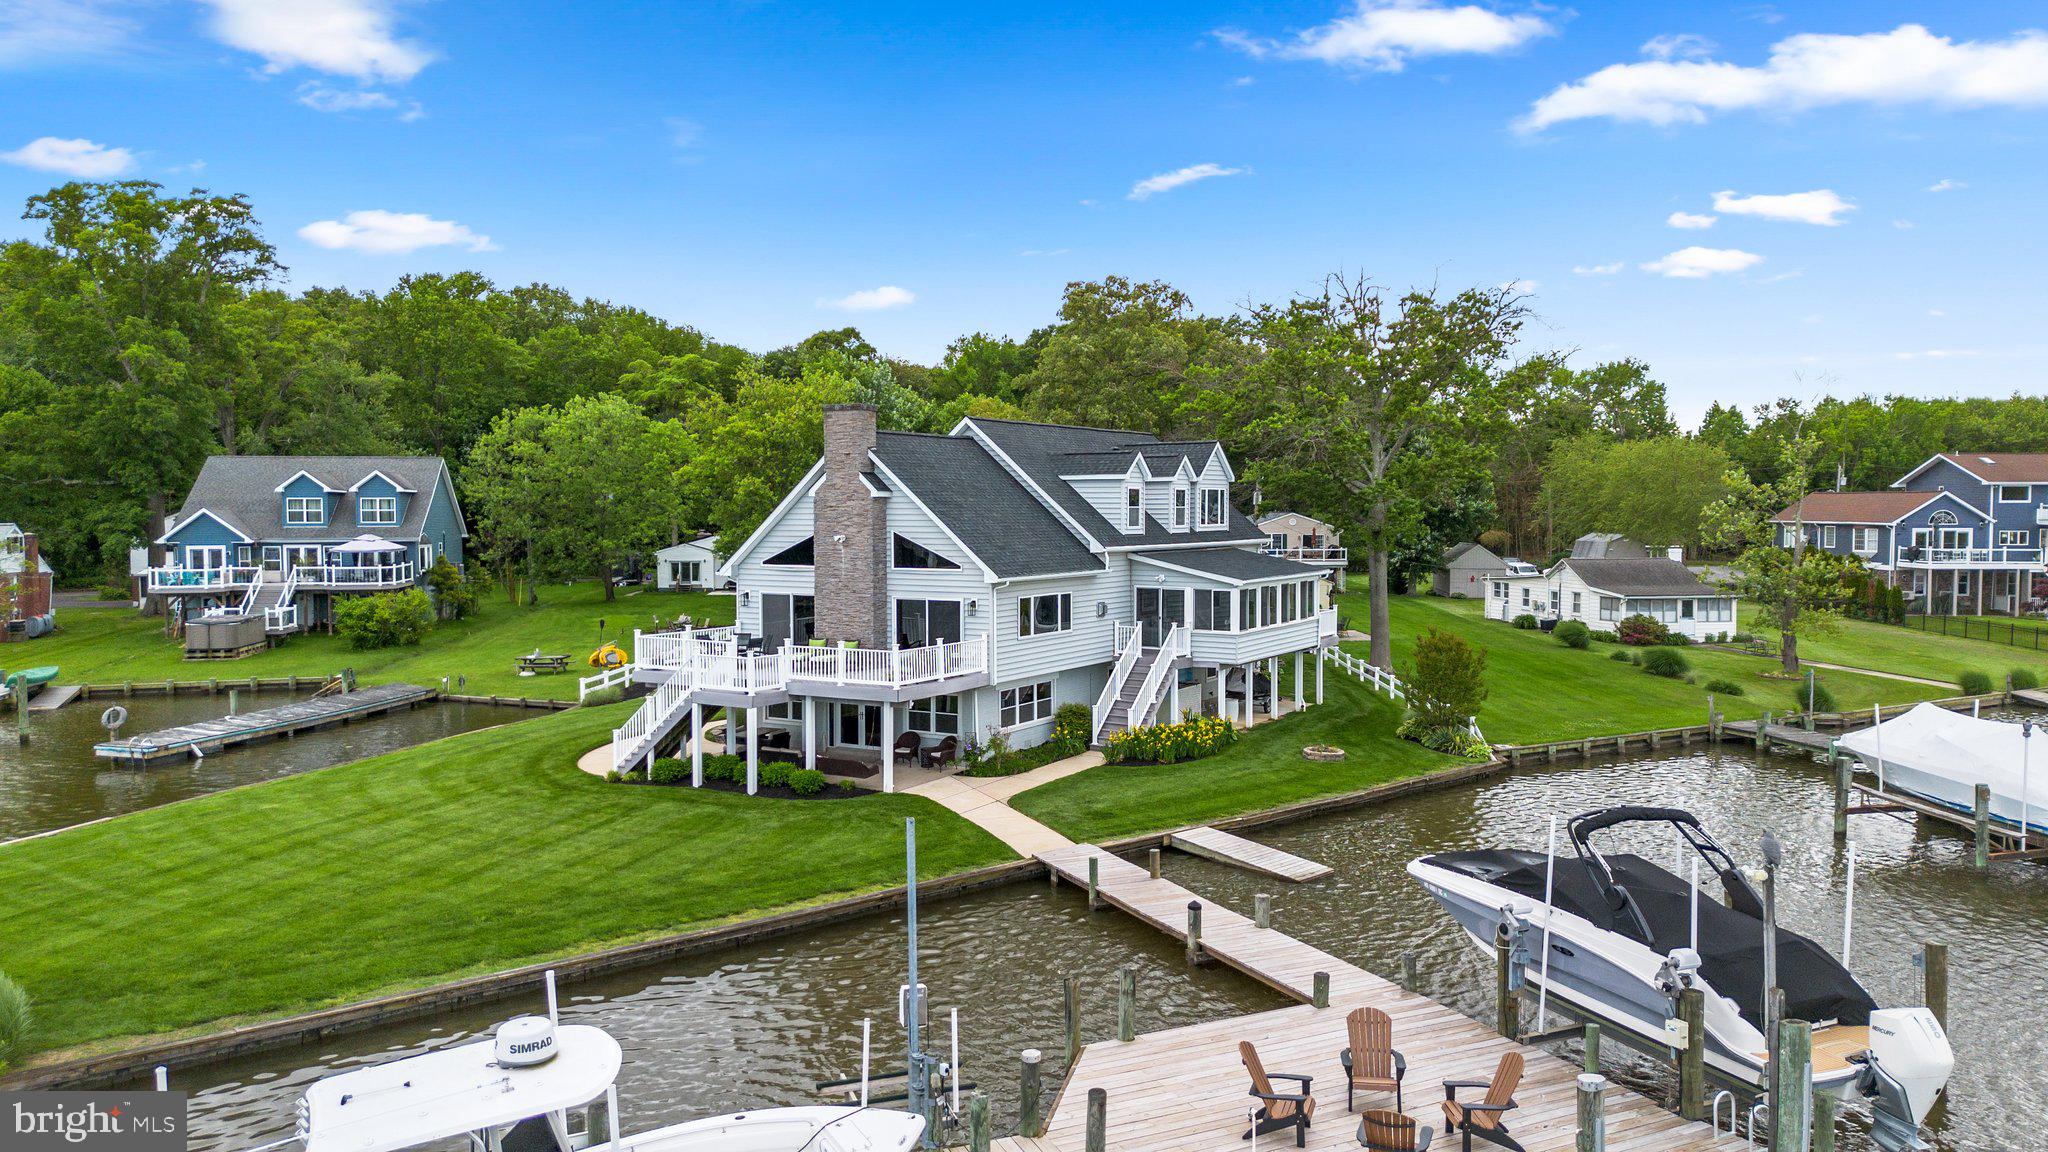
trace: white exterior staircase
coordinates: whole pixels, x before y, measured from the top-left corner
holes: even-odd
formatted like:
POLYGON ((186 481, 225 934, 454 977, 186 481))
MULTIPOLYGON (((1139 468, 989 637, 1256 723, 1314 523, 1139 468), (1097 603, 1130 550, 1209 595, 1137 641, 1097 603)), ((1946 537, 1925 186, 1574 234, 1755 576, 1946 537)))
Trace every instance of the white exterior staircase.
POLYGON ((1110 736, 1134 727, 1148 726, 1165 690, 1168 676, 1176 675, 1176 661, 1188 654, 1190 636, 1186 628, 1175 624, 1156 649, 1142 646, 1142 632, 1137 626, 1118 625, 1119 657, 1093 710, 1094 729, 1092 743, 1099 745, 1110 736))

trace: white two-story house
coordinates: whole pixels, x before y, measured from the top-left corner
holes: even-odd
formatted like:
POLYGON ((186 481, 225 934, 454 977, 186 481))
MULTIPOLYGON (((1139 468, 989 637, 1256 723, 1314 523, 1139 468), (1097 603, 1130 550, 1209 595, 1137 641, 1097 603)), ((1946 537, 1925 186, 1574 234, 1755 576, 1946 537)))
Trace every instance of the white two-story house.
POLYGON ((1060 705, 1088 705, 1092 738, 1201 710, 1249 725, 1254 707, 1277 715, 1280 659, 1293 658, 1295 705, 1321 696, 1321 660, 1304 661, 1336 638, 1323 570, 1262 552, 1268 537, 1230 505, 1231 462, 1213 441, 1171 443, 1140 433, 969 418, 945 435, 878 432, 872 407, 835 404, 824 411, 824 455, 720 570, 737 588, 737 624, 730 630, 637 636, 631 678, 656 690, 614 738, 613 763, 626 771, 651 758, 672 732, 699 731, 707 707, 744 712, 728 729, 728 746, 744 745, 752 782, 764 740, 804 761, 871 764, 890 791, 899 760, 1000 731, 1018 749, 1043 742, 1060 705))

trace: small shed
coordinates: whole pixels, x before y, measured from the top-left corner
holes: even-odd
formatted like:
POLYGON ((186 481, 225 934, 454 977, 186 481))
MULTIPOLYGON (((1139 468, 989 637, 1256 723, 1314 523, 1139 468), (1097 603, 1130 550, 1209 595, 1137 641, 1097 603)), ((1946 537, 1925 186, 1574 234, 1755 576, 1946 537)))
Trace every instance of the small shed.
POLYGON ((1504 574, 1507 569, 1505 560, 1475 541, 1456 544, 1445 552, 1441 565, 1433 573, 1432 592, 1437 595, 1458 598, 1480 598, 1486 595, 1488 579, 1504 574))
POLYGON ((719 586, 717 572, 721 558, 715 553, 716 534, 704 534, 690 540, 656 551, 656 587, 663 590, 710 590, 719 586))

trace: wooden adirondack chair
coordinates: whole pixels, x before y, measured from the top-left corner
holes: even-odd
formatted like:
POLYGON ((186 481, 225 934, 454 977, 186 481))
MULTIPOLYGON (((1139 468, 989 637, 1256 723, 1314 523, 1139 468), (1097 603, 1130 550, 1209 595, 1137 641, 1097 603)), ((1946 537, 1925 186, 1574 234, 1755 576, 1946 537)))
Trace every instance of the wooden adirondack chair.
POLYGON ((1297 1147, 1305 1147, 1305 1137, 1316 1105, 1310 1093, 1312 1076, 1266 1071, 1252 1043, 1244 1040, 1239 1046, 1242 1060, 1251 1078, 1250 1094, 1262 1102, 1242 1139, 1250 1140, 1255 1136, 1291 1128, 1295 1131, 1297 1147), (1291 1094, 1276 1093, 1272 1079, 1290 1080, 1299 1083, 1299 1092, 1291 1094))
POLYGON ((1491 1081, 1444 1081, 1446 1098, 1442 1105, 1446 1122, 1446 1131, 1462 1133, 1462 1152, 1470 1152, 1474 1136, 1514 1152, 1524 1152, 1523 1148, 1509 1133, 1504 1120, 1505 1113, 1517 1106, 1512 1096, 1524 1072, 1524 1058, 1520 1052, 1510 1052, 1502 1056, 1491 1081), (1487 1092, 1482 1102, 1469 1104, 1456 1101, 1456 1091, 1462 1088, 1484 1088, 1487 1092))
POLYGON ((1405 1075, 1405 1057, 1391 1046, 1391 1018, 1383 1011, 1370 1007, 1361 1007, 1352 1011, 1347 1018, 1349 1046, 1339 1055, 1347 1080, 1347 1112, 1355 1108, 1355 1094, 1358 1090, 1390 1092, 1396 1094, 1396 1111, 1402 1110, 1402 1081, 1405 1075))
POLYGON ((1397 1111, 1376 1109, 1367 1111, 1362 1117, 1358 1137, 1361 1144, 1368 1152, 1427 1152, 1433 1138, 1433 1131, 1427 1126, 1418 1126, 1417 1121, 1397 1111))

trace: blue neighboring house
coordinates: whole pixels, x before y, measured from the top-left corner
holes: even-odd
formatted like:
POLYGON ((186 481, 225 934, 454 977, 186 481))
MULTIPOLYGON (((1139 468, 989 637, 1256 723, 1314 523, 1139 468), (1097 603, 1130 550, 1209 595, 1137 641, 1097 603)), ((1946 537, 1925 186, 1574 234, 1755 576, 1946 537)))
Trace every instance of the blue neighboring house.
POLYGON ((2040 581, 2045 574, 2043 533, 2048 531, 2048 453, 1940 453, 1928 459, 1885 490, 1818 492, 1776 514, 1782 544, 1789 547, 1802 532, 1809 546, 1862 559, 1867 567, 1907 593, 1910 610, 1943 614, 2024 613, 2041 604, 2040 581))
POLYGON ((460 567, 468 531, 445 461, 435 456, 217 456, 207 459, 186 500, 157 543, 166 549, 164 565, 147 570, 146 591, 186 619, 207 613, 263 613, 271 634, 331 625, 335 599, 425 585, 425 574, 441 557, 460 567))

